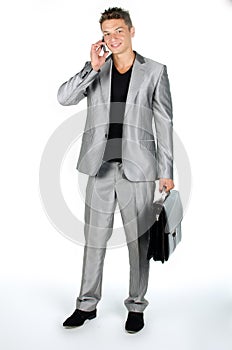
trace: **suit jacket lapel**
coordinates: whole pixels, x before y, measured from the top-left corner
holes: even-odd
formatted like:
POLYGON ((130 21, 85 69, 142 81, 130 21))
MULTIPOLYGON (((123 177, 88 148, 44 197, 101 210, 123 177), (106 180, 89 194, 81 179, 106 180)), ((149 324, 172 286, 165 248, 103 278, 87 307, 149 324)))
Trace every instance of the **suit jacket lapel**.
POLYGON ((126 104, 125 117, 131 107, 135 102, 135 99, 138 92, 140 88, 142 82, 144 78, 145 62, 144 57, 136 53, 136 57, 134 62, 128 91, 126 104))
POLYGON ((111 84, 111 77, 112 67, 112 63, 111 54, 107 59, 105 63, 101 69, 100 79, 101 89, 103 100, 102 98, 104 104, 106 104, 106 107, 109 111, 110 106, 110 102, 111 84))
MULTIPOLYGON (((139 90, 144 77, 145 62, 144 57, 140 55, 136 52, 136 55, 132 70, 130 82, 128 91, 126 104, 125 115, 126 116, 130 108, 135 102, 135 98, 139 90)), ((111 84, 112 62, 112 55, 110 55, 101 69, 100 80, 102 95, 103 99, 103 103, 105 103, 108 113, 110 110, 110 102, 111 84)))

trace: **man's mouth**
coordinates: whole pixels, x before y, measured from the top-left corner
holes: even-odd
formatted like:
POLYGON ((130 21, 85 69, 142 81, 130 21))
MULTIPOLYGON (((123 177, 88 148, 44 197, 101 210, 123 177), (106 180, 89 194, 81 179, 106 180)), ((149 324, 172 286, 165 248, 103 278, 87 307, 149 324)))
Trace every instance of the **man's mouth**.
POLYGON ((117 48, 122 44, 120 43, 116 43, 109 45, 113 48, 117 48))

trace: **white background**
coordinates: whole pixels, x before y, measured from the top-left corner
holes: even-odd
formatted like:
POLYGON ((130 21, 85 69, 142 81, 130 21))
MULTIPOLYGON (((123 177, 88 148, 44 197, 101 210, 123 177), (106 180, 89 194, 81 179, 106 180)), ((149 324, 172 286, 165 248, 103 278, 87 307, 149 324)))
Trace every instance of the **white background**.
MULTIPOLYGON (((1 172, 1 233, 0 256, 1 275, 0 280, 0 347, 5 350, 24 349, 71 349, 82 348, 106 349, 110 348, 137 349, 152 347, 158 350, 204 350, 231 350, 232 340, 231 201, 231 104, 232 58, 231 41, 232 19, 232 1, 226 0, 187 0, 99 1, 55 0, 9 1, 1 6, 1 172), (101 38, 98 20, 105 8, 116 5, 121 6, 130 11, 136 30, 133 47, 141 54, 167 65, 173 101, 175 130, 184 144, 190 158, 193 182, 191 196, 182 227, 184 239, 167 264, 151 262, 150 282, 147 297, 150 303, 145 313, 146 328, 135 336, 124 333, 124 324, 127 314, 123 301, 128 292, 128 279, 129 273, 127 248, 109 249, 106 254, 103 284, 103 297, 98 307, 98 318, 75 330, 62 329, 62 321, 74 311, 76 298, 80 285, 83 248, 64 238, 51 224, 43 210, 38 187, 40 158, 46 143, 53 132, 64 120, 85 107, 86 101, 82 101, 78 106, 64 107, 58 104, 56 97, 58 87, 71 76, 78 72, 89 58, 90 45, 101 38)), ((76 164, 77 154, 73 166, 73 178, 77 177, 76 164)))

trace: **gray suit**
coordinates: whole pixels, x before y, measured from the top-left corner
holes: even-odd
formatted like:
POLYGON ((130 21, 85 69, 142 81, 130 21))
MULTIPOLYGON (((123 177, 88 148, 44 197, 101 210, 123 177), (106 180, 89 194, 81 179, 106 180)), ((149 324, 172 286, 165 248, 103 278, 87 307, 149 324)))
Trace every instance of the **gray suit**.
MULTIPOLYGON (((143 57, 137 53, 131 77, 124 118, 122 145, 122 154, 124 171, 127 178, 132 181, 154 181, 159 178, 173 178, 173 172, 172 117, 172 105, 166 66, 159 63, 143 57), (154 140, 154 136, 152 130, 152 120, 153 116, 155 120, 157 148, 154 140)), ((85 130, 82 141, 82 145, 77 166, 78 170, 92 176, 96 175, 102 163, 107 138, 109 123, 110 93, 112 60, 109 56, 99 73, 91 69, 91 62, 87 62, 82 70, 59 88, 58 95, 58 101, 64 106, 76 104, 86 96, 88 108, 85 130)))
POLYGON ((87 62, 82 70, 62 85, 58 91, 58 101, 65 106, 77 104, 82 99, 87 96, 87 115, 85 129, 82 139, 81 149, 77 165, 78 170, 89 175, 86 191, 85 224, 84 234, 86 242, 84 254, 81 289, 77 302, 77 308, 87 311, 95 309, 101 295, 103 265, 107 243, 112 233, 115 207, 118 200, 124 226, 129 251, 130 269, 130 283, 129 296, 124 302, 129 311, 143 312, 148 303, 144 296, 147 290, 148 280, 149 262, 146 258, 149 237, 146 230, 152 224, 151 209, 155 188, 155 180, 162 178, 173 178, 172 103, 166 66, 140 55, 136 52, 127 98, 123 123, 122 150, 122 163, 116 162, 104 162, 104 156, 109 128, 110 99, 111 83, 112 55, 108 57, 105 63, 98 72, 92 70, 91 62, 87 62), (152 128, 153 117, 155 124, 155 137, 152 128))

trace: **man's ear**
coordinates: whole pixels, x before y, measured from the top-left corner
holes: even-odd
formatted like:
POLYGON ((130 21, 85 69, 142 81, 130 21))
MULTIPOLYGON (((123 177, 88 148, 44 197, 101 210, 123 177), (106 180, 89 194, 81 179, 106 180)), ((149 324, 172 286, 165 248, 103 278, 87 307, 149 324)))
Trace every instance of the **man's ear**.
POLYGON ((135 28, 132 26, 130 29, 131 38, 132 37, 134 37, 135 33, 135 28))

